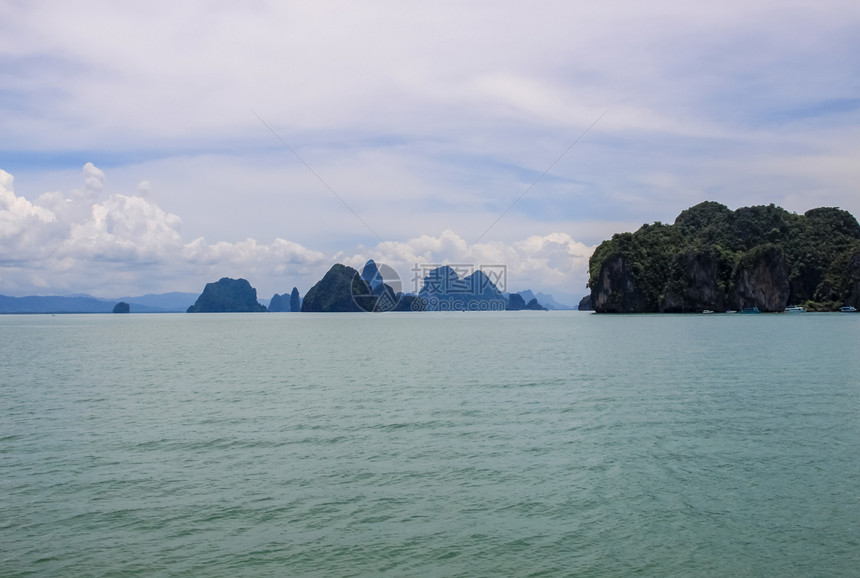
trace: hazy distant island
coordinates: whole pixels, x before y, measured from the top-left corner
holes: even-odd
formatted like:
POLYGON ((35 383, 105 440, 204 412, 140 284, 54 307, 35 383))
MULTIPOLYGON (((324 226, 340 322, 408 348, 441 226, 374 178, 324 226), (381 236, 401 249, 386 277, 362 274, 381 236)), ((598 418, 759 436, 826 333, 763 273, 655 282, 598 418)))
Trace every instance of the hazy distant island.
POLYGON ((194 304, 186 310, 190 313, 223 312, 266 312, 267 308, 259 303, 257 299, 257 292, 246 279, 233 279, 225 277, 214 283, 207 283, 203 292, 194 304))
POLYGON ((533 296, 527 304, 519 294, 503 295, 495 284, 480 270, 462 278, 449 266, 442 266, 429 271, 417 295, 403 292, 385 282, 374 260, 368 260, 361 272, 341 264, 335 264, 318 283, 309 290, 302 304, 302 312, 349 312, 364 311, 373 312, 396 311, 454 311, 521 310, 525 309, 545 310, 533 296))
MULTIPOLYGON (((187 309, 190 313, 205 312, 325 312, 446 311, 486 311, 547 310, 530 291, 504 295, 489 277, 479 270, 461 279, 450 266, 442 266, 429 271, 417 295, 400 291, 398 278, 394 287, 384 279, 376 263, 371 258, 360 271, 337 262, 301 299, 297 287, 288 295, 275 294, 269 303, 268 309, 257 302, 257 292, 246 279, 221 278, 217 283, 208 283, 196 303, 187 309)), ((546 296, 551 303, 555 303, 550 296, 546 296)))
POLYGON ((733 211, 718 202, 706 201, 681 212, 672 225, 657 223, 643 225, 638 231, 617 234, 597 247, 589 262, 590 305, 599 313, 688 312, 740 310, 755 308, 763 312, 783 311, 788 305, 799 304, 812 311, 837 311, 842 306, 860 307, 860 226, 853 214, 837 208, 815 208, 799 216, 774 205, 745 207, 733 211))
POLYGON ((482 273, 461 279, 448 267, 441 267, 430 272, 424 282, 421 295, 401 292, 398 278, 395 288, 384 281, 375 262, 370 259, 361 271, 337 263, 308 293, 307 305, 295 286, 290 293, 274 294, 266 307, 258 301, 256 289, 245 279, 224 277, 213 283, 208 283, 201 294, 173 292, 115 299, 98 299, 88 295, 11 297, 0 295, 0 314, 55 313, 112 313, 233 312, 308 312, 465 310, 516 310, 577 309, 556 302, 551 295, 524 290, 518 293, 503 293, 482 273))
POLYGON ((274 294, 269 303, 268 308, 268 312, 300 312, 302 300, 297 288, 293 287, 291 293, 282 295, 274 294))
POLYGON ((350 312, 419 311, 424 310, 423 305, 413 296, 397 291, 382 280, 375 262, 369 259, 361 273, 350 267, 340 264, 335 264, 318 283, 309 290, 302 303, 302 312, 350 312))

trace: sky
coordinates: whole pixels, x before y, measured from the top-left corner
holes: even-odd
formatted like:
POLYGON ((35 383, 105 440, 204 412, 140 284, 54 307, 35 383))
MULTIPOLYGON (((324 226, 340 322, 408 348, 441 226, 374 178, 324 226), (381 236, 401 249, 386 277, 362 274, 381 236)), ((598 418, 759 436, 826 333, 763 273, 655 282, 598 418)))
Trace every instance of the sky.
POLYGON ((596 2, 566 1, 312 2, 73 2, 0 0, 0 294, 16 296, 86 293, 105 298, 173 291, 197 292, 220 277, 246 277, 264 299, 297 286, 303 295, 336 261, 359 268, 370 257, 399 271, 405 290, 414 290, 414 265, 505 266, 507 291, 533 289, 573 303, 586 293, 588 257, 602 240, 656 221, 671 223, 681 210, 708 199, 734 207, 774 203, 798 214, 818 206, 837 206, 860 216, 860 3, 849 1, 596 2))

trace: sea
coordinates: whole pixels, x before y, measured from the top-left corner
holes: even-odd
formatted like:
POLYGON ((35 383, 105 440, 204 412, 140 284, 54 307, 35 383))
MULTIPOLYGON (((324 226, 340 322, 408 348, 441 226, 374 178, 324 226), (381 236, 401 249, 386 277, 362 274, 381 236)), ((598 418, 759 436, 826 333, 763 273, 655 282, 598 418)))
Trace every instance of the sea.
POLYGON ((634 315, 523 311, 475 313, 0 315, 0 577, 17 576, 463 576, 860 576, 860 314, 634 315))

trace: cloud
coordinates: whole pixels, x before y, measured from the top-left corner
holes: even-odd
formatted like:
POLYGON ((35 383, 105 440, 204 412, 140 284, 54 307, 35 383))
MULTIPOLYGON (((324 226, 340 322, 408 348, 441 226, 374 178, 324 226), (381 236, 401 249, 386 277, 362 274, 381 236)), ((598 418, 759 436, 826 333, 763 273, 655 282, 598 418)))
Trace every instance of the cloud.
POLYGON ((167 213, 141 197, 115 194, 101 203, 92 205, 91 218, 83 222, 70 224, 69 236, 60 249, 60 254, 98 260, 133 262, 147 262, 167 259, 183 246, 179 231, 181 221, 178 216, 167 213))
POLYGON ((469 3, 440 2, 416 9, 397 2, 225 5, 188 1, 180 11, 173 4, 154 2, 145 9, 93 1, 86 10, 62 2, 16 5, 2 30, 10 75, 21 98, 36 97, 40 105, 11 120, 20 146, 118 145, 132 150, 141 143, 170 149, 178 142, 200 146, 215 139, 218 146, 255 134, 251 106, 276 128, 319 133, 430 136, 459 143, 472 132, 497 131, 509 134, 525 124, 549 129, 579 126, 606 109, 622 111, 606 120, 612 130, 726 131, 726 120, 742 120, 739 112, 771 102, 803 101, 808 93, 841 92, 854 59, 840 58, 858 27, 858 9, 849 1, 820 2, 815 9, 782 2, 723 2, 717 7, 676 2, 625 2, 587 3, 546 1, 527 6, 515 2, 469 3), (47 110, 55 121, 51 132, 44 131, 47 110), (813 76, 816 83, 798 82, 800 74, 813 76))
POLYGON ((401 242, 384 242, 356 253, 335 255, 338 260, 359 269, 371 258, 396 270, 400 276, 405 290, 418 292, 423 276, 429 268, 445 264, 475 269, 504 266, 506 270, 506 291, 518 291, 527 289, 555 291, 557 295, 572 296, 585 294, 589 259, 595 247, 576 241, 567 233, 552 233, 541 236, 536 235, 511 243, 496 242, 471 244, 451 230, 445 230, 439 236, 424 235, 401 242))
POLYGON ((15 196, 13 188, 14 179, 12 175, 0 169, 0 242, 1 240, 0 251, 7 253, 14 248, 16 243, 23 242, 22 235, 30 228, 56 221, 56 217, 51 210, 34 204, 23 198, 15 196))
POLYGON ((0 287, 3 291, 19 293, 44 287, 58 291, 87 291, 99 295, 114 295, 128 292, 187 289, 214 275, 303 275, 328 261, 323 253, 310 250, 297 243, 281 239, 265 244, 250 238, 236 244, 222 241, 210 243, 201 237, 187 243, 182 239, 180 218, 140 195, 111 194, 100 200, 93 196, 105 186, 104 172, 87 162, 82 171, 83 188, 72 190, 67 197, 57 193, 45 193, 35 203, 15 194, 12 175, 0 170, 0 287), (169 286, 170 282, 180 282, 180 287, 169 286))
POLYGON ((238 242, 210 241, 201 236, 190 241, 183 240, 181 217, 164 210, 151 200, 135 194, 106 193, 103 199, 88 198, 88 192, 104 190, 106 180, 103 172, 88 162, 82 172, 83 189, 73 189, 67 197, 57 192, 40 195, 35 203, 15 194, 12 175, 0 170, 0 235, 3 241, 3 260, 0 264, 0 291, 21 294, 48 289, 58 292, 87 292, 101 296, 177 290, 197 290, 203 283, 225 276, 246 277, 258 286, 261 297, 270 292, 283 292, 295 285, 306 291, 337 261, 360 268, 371 258, 397 269, 405 282, 410 279, 413 268, 455 263, 474 267, 505 265, 511 290, 530 288, 538 290, 557 289, 562 295, 583 293, 588 260, 593 248, 564 233, 530 236, 520 241, 472 243, 448 228, 437 236, 425 235, 329 254, 280 237, 266 243, 250 237, 238 242))
MULTIPOLYGON (((273 3, 149 2, 146 6, 91 0, 82 4, 48 0, 0 4, 0 120, 4 168, 18 177, 19 194, 3 201, 4 260, 36 255, 47 268, 49 255, 67 268, 64 286, 77 286, 76 264, 95 258, 119 280, 122 262, 150 268, 149 277, 165 286, 176 281, 160 263, 172 258, 199 280, 220 263, 272 279, 263 283, 280 291, 277 274, 310 282, 329 255, 357 255, 356 246, 376 248, 377 238, 407 245, 436 259, 433 242, 467 260, 552 233, 567 234, 590 247, 615 232, 656 220, 671 221, 682 209, 708 198, 733 206, 772 202, 798 212, 827 203, 860 214, 856 165, 860 60, 860 4, 847 0, 824 0, 815 4, 782 1, 693 3, 675 0, 583 2, 557 0, 474 2, 273 3), (292 148, 368 226, 371 232, 278 140, 292 148), (476 247, 470 244, 509 207, 510 211, 476 247), (603 112, 600 122, 566 154, 559 158, 603 112), (550 165, 552 169, 532 190, 528 189, 550 165), (81 182, 69 191, 72 170, 81 182), (456 231, 465 248, 443 231, 456 231)), ((525 248, 504 256, 524 273, 544 267, 544 282, 554 278, 557 257, 529 257, 525 248)))
POLYGON ((83 172, 85 188, 96 193, 101 192, 104 187, 104 183, 105 177, 104 173, 90 162, 87 162, 83 168, 83 172))

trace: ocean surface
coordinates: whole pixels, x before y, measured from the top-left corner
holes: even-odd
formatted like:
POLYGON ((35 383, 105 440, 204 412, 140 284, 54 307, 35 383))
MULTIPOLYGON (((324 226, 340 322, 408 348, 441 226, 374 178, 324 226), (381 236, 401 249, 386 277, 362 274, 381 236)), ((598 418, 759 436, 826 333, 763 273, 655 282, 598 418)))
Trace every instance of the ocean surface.
POLYGON ((0 576, 857 576, 860 571, 860 314, 612 316, 573 312, 0 316, 0 576))

